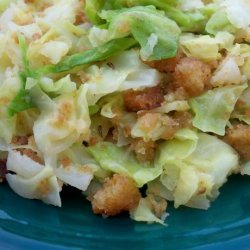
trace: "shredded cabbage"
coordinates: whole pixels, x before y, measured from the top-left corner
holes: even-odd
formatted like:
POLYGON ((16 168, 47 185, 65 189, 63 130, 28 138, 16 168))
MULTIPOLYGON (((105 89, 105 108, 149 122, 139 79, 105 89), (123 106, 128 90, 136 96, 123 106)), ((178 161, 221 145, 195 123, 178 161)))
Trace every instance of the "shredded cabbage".
POLYGON ((156 166, 151 166, 148 164, 143 165, 139 163, 131 153, 125 148, 121 148, 111 143, 106 142, 102 142, 88 148, 89 153, 90 153, 101 166, 103 169, 116 173, 124 174, 130 176, 137 184, 140 187, 152 180, 156 179, 160 175, 162 171, 160 167, 156 166))
POLYGON ((160 82, 161 78, 161 74, 155 70, 142 63, 139 57, 139 54, 137 50, 130 50, 132 51, 127 51, 109 60, 112 66, 111 68, 108 63, 104 63, 99 67, 95 65, 86 70, 87 74, 88 81, 85 83, 88 89, 87 96, 88 103, 93 106, 100 98, 104 96, 115 92, 127 90, 132 88, 136 90, 137 89, 156 86, 160 82))
POLYGON ((178 38, 180 31, 177 25, 171 20, 157 11, 153 6, 141 7, 139 6, 126 9, 116 10, 102 11, 100 15, 101 17, 109 22, 109 29, 110 39, 125 37, 132 33, 132 34, 136 41, 138 41, 141 46, 141 55, 144 60, 159 60, 163 58, 173 57, 177 52, 177 44, 178 38), (154 39, 153 45, 152 43, 151 39, 154 39))
POLYGON ((142 222, 153 223, 155 222, 160 224, 165 225, 164 223, 164 219, 162 220, 155 216, 150 207, 150 206, 145 198, 141 198, 141 199, 137 208, 130 213, 130 217, 136 221, 142 222))
POLYGON ((61 206, 61 200, 59 194, 61 190, 61 186, 60 186, 52 168, 48 166, 44 166, 35 162, 31 159, 26 156, 22 156, 19 152, 14 151, 10 151, 8 155, 7 164, 7 169, 15 173, 16 174, 7 174, 6 178, 11 188, 18 194, 23 197, 30 199, 41 199, 46 203, 51 204, 57 206, 61 206))
POLYGON ((206 209, 210 206, 208 200, 216 198, 218 194, 218 190, 224 183, 228 175, 238 167, 238 157, 235 151, 228 145, 214 136, 203 133, 197 133, 190 130, 182 130, 175 135, 175 139, 168 142, 164 142, 159 149, 159 153, 158 164, 163 167, 163 172, 160 178, 162 183, 173 196, 175 207, 182 205, 206 209))
POLYGON ((16 117, 14 116, 10 117, 9 114, 8 105, 10 105, 12 99, 15 97, 19 90, 20 86, 20 84, 18 76, 14 76, 4 80, 0 87, 0 138, 4 139, 9 144, 15 132, 15 127, 16 117))
POLYGON ((84 192, 88 187, 95 174, 99 169, 99 166, 94 160, 86 151, 86 149, 79 144, 74 144, 73 146, 59 154, 58 159, 57 168, 55 168, 55 174, 59 179, 65 183, 70 185, 84 192))
MULTIPOLYGON (((90 120, 86 96, 87 90, 86 85, 79 88, 73 95, 69 93, 60 95, 60 96, 50 101, 51 102, 48 107, 44 107, 40 103, 41 114, 35 122, 33 130, 36 143, 43 154, 44 154, 45 158, 50 158, 63 151, 70 147, 73 143, 78 142, 81 140, 88 139, 89 135, 90 120)), ((46 94, 43 94, 45 98, 46 98, 46 94)), ((41 95, 41 92, 37 93, 41 95)))
POLYGON ((196 57, 194 58, 199 58, 205 61, 209 61, 216 60, 220 58, 219 49, 219 44, 217 40, 207 35, 200 36, 196 36, 191 34, 192 35, 185 35, 181 37, 180 43, 184 52, 189 56, 196 57))
MULTIPOLYGON (((6 179, 12 189, 23 197, 40 200, 56 206, 61 206, 60 192, 65 185, 69 185, 86 194, 98 214, 93 197, 98 190, 102 189, 106 215, 113 214, 108 211, 119 195, 118 183, 112 183, 113 174, 124 175, 134 181, 130 184, 143 195, 129 211, 130 217, 137 221, 165 224, 167 201, 174 201, 175 208, 183 205, 206 210, 219 194, 220 189, 231 173, 249 174, 249 163, 241 156, 249 146, 241 127, 247 129, 250 124, 250 92, 249 88, 250 72, 250 0, 216 0, 212 1, 190 0, 67 0, 39 1, 1 0, 0 6, 0 157, 3 162, 8 161, 6 179), (192 95, 193 89, 198 95, 192 95), (231 130, 236 127, 236 134, 231 130)), ((122 186, 125 195, 130 199, 129 187, 122 186)))
POLYGON ((224 86, 222 85, 238 84, 242 83, 242 80, 244 80, 243 76, 242 76, 238 65, 233 57, 228 57, 220 64, 212 77, 211 82, 211 84, 215 87, 224 86))
POLYGON ((231 116, 231 118, 235 118, 241 120, 239 121, 243 121, 249 125, 250 125, 250 116, 249 112, 250 108, 250 88, 248 87, 243 93, 240 97, 238 102, 231 116))
POLYGON ((234 109, 236 103, 239 98, 243 92, 247 87, 245 83, 244 85, 234 85, 218 88, 211 90, 199 97, 190 100, 190 105, 195 114, 193 121, 193 125, 197 128, 204 132, 212 132, 219 135, 225 135, 225 129, 227 124, 234 109))

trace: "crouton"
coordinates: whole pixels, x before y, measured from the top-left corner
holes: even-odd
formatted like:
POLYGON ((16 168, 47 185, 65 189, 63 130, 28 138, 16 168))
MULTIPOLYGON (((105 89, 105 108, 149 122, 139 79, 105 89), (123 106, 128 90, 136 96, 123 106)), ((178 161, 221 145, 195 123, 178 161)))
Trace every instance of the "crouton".
POLYGON ((242 158, 243 160, 248 161, 250 160, 250 127, 249 125, 239 124, 237 125, 236 125, 231 128, 227 129, 226 136, 224 137, 224 141, 231 145, 239 154, 242 158))
POLYGON ((154 160, 156 145, 156 143, 155 142, 150 140, 148 141, 144 141, 143 139, 139 138, 135 139, 134 139, 131 144, 131 149, 135 151, 136 157, 139 162, 149 162, 154 160))
POLYGON ((176 67, 172 77, 173 79, 173 84, 176 88, 183 87, 184 89, 190 97, 193 97, 201 95, 204 91, 210 88, 211 69, 210 68, 207 64, 199 60, 194 58, 190 58, 186 57, 187 58, 182 58, 178 63, 176 67))
POLYGON ((185 111, 181 112, 181 111, 177 112, 174 112, 172 116, 173 119, 179 124, 180 128, 191 128, 192 126, 192 121, 193 117, 192 116, 189 112, 185 111))
POLYGON ((164 101, 164 93, 161 87, 159 86, 155 86, 157 87, 147 88, 145 90, 139 91, 135 91, 131 90, 124 92, 123 97, 125 106, 128 111, 135 112, 142 110, 149 110, 155 108, 160 107, 162 102, 164 101))
POLYGON ((122 212, 129 211, 135 208, 139 203, 141 197, 140 193, 133 180, 128 177, 119 174, 115 174, 112 178, 107 178, 102 188, 97 191, 93 197, 92 201, 92 206, 94 214, 101 214, 107 216, 113 216, 118 214, 122 212))
POLYGON ((170 73, 174 72, 176 66, 179 61, 184 55, 183 53, 179 51, 176 56, 176 57, 171 58, 167 59, 164 59, 156 61, 145 62, 147 65, 158 70, 158 71, 166 73, 170 73))

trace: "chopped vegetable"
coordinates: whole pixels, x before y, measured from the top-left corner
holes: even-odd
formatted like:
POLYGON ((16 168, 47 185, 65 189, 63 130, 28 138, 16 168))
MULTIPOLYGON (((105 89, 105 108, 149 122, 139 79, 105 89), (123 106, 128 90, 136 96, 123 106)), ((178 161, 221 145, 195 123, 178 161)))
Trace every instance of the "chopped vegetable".
POLYGON ((250 92, 249 88, 250 72, 250 4, 248 0, 216 0, 212 1, 192 0, 63 0, 43 1, 3 0, 0 5, 0 182, 6 181, 17 194, 28 199, 37 199, 56 206, 61 206, 61 190, 68 184, 83 193, 91 203, 93 212, 105 216, 113 216, 126 211, 134 221, 166 225, 168 201, 174 201, 174 207, 185 206, 206 210, 219 195, 220 189, 231 174, 249 174, 250 146, 250 92))

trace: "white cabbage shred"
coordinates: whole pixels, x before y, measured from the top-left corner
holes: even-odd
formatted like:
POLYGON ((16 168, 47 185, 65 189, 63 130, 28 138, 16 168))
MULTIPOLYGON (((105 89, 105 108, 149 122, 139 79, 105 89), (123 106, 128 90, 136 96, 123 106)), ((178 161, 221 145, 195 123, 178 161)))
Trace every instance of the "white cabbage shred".
MULTIPOLYGON (((92 201, 94 193, 101 189, 106 190, 106 183, 114 174, 124 175, 133 180, 135 189, 146 188, 146 197, 138 197, 138 203, 128 212, 134 221, 165 224, 167 201, 173 202, 175 207, 184 206, 202 209, 207 209, 212 201, 218 197, 221 187, 230 175, 239 172, 243 175, 250 175, 250 159, 247 150, 250 146, 245 133, 233 134, 233 127, 243 127, 248 131, 250 124, 250 0, 225 0, 203 1, 199 0, 159 1, 152 0, 142 1, 120 0, 115 1, 49 0, 34 1, 14 0, 2 0, 0 4, 0 156, 1 164, 6 160, 7 173, 6 180, 11 188, 22 197, 41 200, 45 203, 60 207, 62 203, 60 194, 64 186, 68 185, 82 191, 92 201), (240 136, 229 145, 225 137, 240 136)), ((107 197, 117 195, 114 187, 107 197)))

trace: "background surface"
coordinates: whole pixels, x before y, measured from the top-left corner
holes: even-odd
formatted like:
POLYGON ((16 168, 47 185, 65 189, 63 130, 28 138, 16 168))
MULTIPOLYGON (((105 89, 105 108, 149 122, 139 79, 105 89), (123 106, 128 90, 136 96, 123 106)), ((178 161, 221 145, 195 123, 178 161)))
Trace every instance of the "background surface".
POLYGON ((149 225, 142 223, 137 223, 130 220, 126 214, 115 218, 105 219, 92 213, 90 204, 82 197, 81 193, 71 189, 65 190, 62 195, 63 205, 62 209, 46 205, 39 201, 29 200, 23 199, 12 192, 6 184, 0 185, 0 249, 12 250, 27 249, 31 250, 36 249, 56 249, 60 250, 73 249, 130 249, 144 250, 179 249, 250 249, 250 177, 234 176, 229 181, 221 190, 221 194, 208 211, 197 210, 183 207, 175 210, 170 203, 168 211, 170 215, 167 220, 167 227, 155 224, 149 225))

